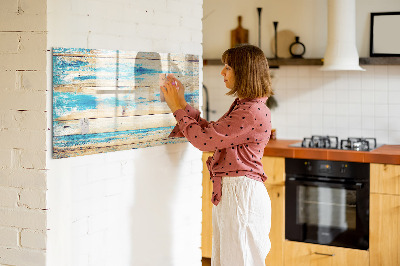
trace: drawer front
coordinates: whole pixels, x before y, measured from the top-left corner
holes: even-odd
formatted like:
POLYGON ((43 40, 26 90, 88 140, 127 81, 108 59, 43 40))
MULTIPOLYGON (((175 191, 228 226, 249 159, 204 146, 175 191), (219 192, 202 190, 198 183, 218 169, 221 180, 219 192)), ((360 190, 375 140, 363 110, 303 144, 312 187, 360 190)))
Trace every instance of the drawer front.
POLYGON ((370 164, 370 187, 371 193, 378 193, 396 195, 400 195, 400 165, 382 164, 370 164))
POLYGON ((369 252, 367 251, 336 247, 289 241, 285 240, 285 250, 284 254, 285 260, 285 266, 301 266, 299 265, 308 266, 310 265, 315 266, 344 266, 348 265, 355 266, 362 266, 369 265, 369 252))

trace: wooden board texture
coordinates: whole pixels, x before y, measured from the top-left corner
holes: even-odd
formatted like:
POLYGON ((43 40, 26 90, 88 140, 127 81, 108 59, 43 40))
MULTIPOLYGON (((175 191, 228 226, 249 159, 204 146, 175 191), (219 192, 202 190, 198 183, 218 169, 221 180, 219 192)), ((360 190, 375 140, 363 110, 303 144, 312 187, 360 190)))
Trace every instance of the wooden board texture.
POLYGON ((111 50, 106 50, 75 48, 53 48, 53 158, 62 158, 114 151, 148 147, 165 144, 185 142, 185 138, 167 138, 176 123, 166 103, 160 100, 160 77, 170 72, 181 81, 185 87, 185 97, 187 102, 195 108, 199 107, 199 59, 198 55, 111 50))

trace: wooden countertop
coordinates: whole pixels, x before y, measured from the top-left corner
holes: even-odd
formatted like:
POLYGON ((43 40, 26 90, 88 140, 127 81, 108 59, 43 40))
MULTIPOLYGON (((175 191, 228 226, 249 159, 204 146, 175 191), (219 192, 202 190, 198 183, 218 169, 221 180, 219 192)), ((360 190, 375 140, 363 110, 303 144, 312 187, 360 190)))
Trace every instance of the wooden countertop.
POLYGON ((264 156, 271 156, 291 158, 311 159, 322 160, 347 161, 356 162, 374 163, 395 164, 400 164, 400 145, 384 145, 368 152, 364 151, 338 150, 311 148, 290 147, 289 145, 302 141, 300 140, 270 140, 264 151, 264 156))

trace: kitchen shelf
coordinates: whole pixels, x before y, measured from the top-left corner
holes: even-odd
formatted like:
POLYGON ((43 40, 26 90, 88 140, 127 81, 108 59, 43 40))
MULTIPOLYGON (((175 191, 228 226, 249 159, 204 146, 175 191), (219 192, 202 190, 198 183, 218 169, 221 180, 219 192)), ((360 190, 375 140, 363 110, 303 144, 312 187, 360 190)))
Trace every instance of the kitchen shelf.
POLYGON ((282 65, 323 65, 322 59, 320 58, 280 58, 276 59, 274 58, 270 58, 269 57, 268 62, 271 67, 278 67, 282 65))
MULTIPOLYGON (((276 68, 280 66, 309 65, 323 65, 323 58, 277 58, 279 59, 272 58, 268 58, 269 66, 272 68, 276 68)), ((400 57, 369 57, 365 58, 359 58, 360 65, 400 65, 400 57)), ((221 59, 203 59, 203 66, 210 65, 208 66, 215 65, 222 65, 221 59)))
MULTIPOLYGON (((279 59, 272 58, 268 58, 268 63, 271 68, 278 67, 282 65, 322 65, 322 59, 320 58, 277 58, 279 59)), ((204 59, 203 61, 203 65, 222 65, 222 63, 220 59, 204 59)))
POLYGON ((400 57, 368 57, 366 58, 360 58, 360 61, 359 61, 361 65, 400 65, 400 57))

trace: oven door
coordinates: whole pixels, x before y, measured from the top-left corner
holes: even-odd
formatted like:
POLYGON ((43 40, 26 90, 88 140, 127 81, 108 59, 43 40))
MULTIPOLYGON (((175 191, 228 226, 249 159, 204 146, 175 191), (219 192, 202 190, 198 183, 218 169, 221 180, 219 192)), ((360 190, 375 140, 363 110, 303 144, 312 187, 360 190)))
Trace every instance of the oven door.
POLYGON ((296 241, 360 249, 367 250, 369 245, 369 187, 368 183, 354 183, 322 181, 317 179, 312 181, 303 178, 286 176, 286 201, 285 212, 286 218, 285 229, 286 239, 296 241))

